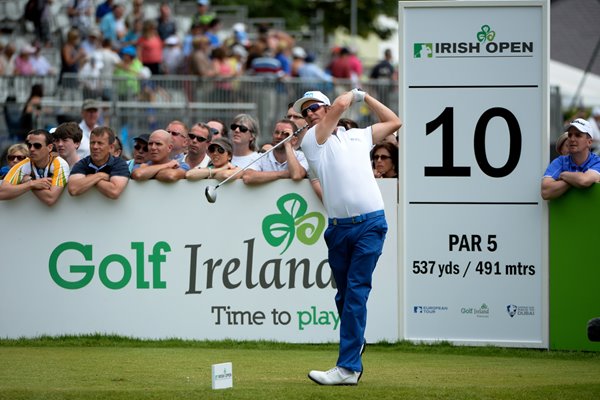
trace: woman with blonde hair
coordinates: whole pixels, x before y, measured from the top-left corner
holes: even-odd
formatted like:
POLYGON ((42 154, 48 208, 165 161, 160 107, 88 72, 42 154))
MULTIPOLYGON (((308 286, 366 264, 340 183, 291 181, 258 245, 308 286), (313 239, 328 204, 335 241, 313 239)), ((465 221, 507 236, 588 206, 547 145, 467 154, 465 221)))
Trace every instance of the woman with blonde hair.
POLYGON ((0 169, 0 179, 4 178, 4 177, 10 170, 13 166, 23 161, 28 158, 29 152, 27 146, 23 143, 14 144, 8 148, 7 153, 6 159, 8 164, 0 169))

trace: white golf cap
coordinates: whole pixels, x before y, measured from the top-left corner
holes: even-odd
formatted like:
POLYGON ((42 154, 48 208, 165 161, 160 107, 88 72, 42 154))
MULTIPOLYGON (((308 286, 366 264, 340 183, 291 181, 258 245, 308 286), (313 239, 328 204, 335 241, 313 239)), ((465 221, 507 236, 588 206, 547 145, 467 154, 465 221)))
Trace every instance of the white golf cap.
POLYGON ((327 106, 331 105, 329 98, 320 91, 309 91, 304 93, 303 97, 299 99, 294 103, 293 108, 295 112, 301 113, 303 104, 306 102, 311 100, 326 104, 327 106))
POLYGON ((570 123, 569 127, 574 127, 579 131, 583 133, 587 133, 590 137, 592 137, 592 133, 593 131, 590 122, 582 118, 577 118, 570 123))

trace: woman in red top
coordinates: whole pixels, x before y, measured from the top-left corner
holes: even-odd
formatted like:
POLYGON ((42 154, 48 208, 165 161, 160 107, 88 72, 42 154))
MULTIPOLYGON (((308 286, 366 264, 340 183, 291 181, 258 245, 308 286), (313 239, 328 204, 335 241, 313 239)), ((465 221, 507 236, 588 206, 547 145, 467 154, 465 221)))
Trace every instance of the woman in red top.
POLYGON ((149 68, 153 75, 160 74, 160 65, 162 61, 162 57, 163 43, 158 34, 155 21, 151 20, 145 20, 142 35, 137 41, 138 57, 143 64, 145 66, 149 68))

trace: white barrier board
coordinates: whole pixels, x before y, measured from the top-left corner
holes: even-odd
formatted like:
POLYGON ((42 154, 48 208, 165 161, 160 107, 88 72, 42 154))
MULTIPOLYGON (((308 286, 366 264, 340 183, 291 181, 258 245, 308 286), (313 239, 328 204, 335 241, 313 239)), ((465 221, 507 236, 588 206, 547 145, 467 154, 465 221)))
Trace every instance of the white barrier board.
POLYGON ((547 347, 548 337, 547 315, 546 210, 539 193, 542 173, 547 164, 548 101, 547 79, 548 51, 548 6, 545 2, 469 1, 465 2, 400 2, 399 17, 401 66, 401 107, 404 120, 402 154, 403 166, 400 252, 404 265, 403 337, 412 340, 445 340, 461 343, 538 347, 547 347))
MULTIPOLYGON (((3 235, 0 244, 0 337, 16 338, 49 335, 106 333, 144 338, 225 339, 267 339, 291 342, 326 342, 339 340, 339 321, 334 301, 335 296, 323 235, 327 222, 323 207, 307 181, 298 183, 283 180, 251 188, 238 181, 219 187, 216 204, 208 203, 203 193, 207 183, 182 181, 170 185, 157 182, 131 182, 117 201, 108 200, 93 190, 76 199, 64 193, 55 206, 48 208, 29 193, 15 200, 0 202, 3 235)), ((378 180, 385 202, 389 229, 384 251, 376 270, 370 299, 366 337, 369 341, 398 340, 397 239, 397 179, 378 180)))

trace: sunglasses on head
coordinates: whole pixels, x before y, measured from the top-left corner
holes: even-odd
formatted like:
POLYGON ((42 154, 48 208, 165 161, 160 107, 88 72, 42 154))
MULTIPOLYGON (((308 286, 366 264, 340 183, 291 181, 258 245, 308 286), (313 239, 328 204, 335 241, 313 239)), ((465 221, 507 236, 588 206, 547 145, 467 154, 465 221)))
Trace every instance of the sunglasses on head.
POLYGON ((221 154, 223 154, 225 153, 225 149, 217 145, 213 145, 215 144, 208 146, 208 152, 211 153, 217 152, 221 154))
POLYGON ((35 148, 37 150, 41 150, 44 145, 38 142, 34 143, 27 142, 25 143, 28 148, 28 149, 35 148))
POLYGON ((383 161, 390 159, 391 159, 391 157, 386 155, 374 155, 373 158, 373 160, 377 161, 381 159, 383 161))
POLYGON ((8 155, 7 158, 8 161, 11 162, 16 160, 21 161, 22 161, 28 157, 21 155, 8 155))
POLYGON ((203 137, 204 136, 197 135, 190 133, 189 132, 188 136, 191 141, 194 140, 196 140, 201 143, 207 141, 207 138, 203 137))
POLYGON ((232 131, 236 131, 234 130, 239 129, 240 132, 245 133, 249 131, 250 129, 247 127, 243 125, 235 124, 231 124, 230 127, 232 131))
POLYGON ((315 112, 320 108, 326 104, 323 103, 314 103, 309 106, 303 109, 302 109, 301 113, 304 118, 306 118, 308 114, 308 111, 315 112))
POLYGON ((148 152, 148 146, 146 145, 136 144, 134 147, 135 150, 138 151, 148 152))

